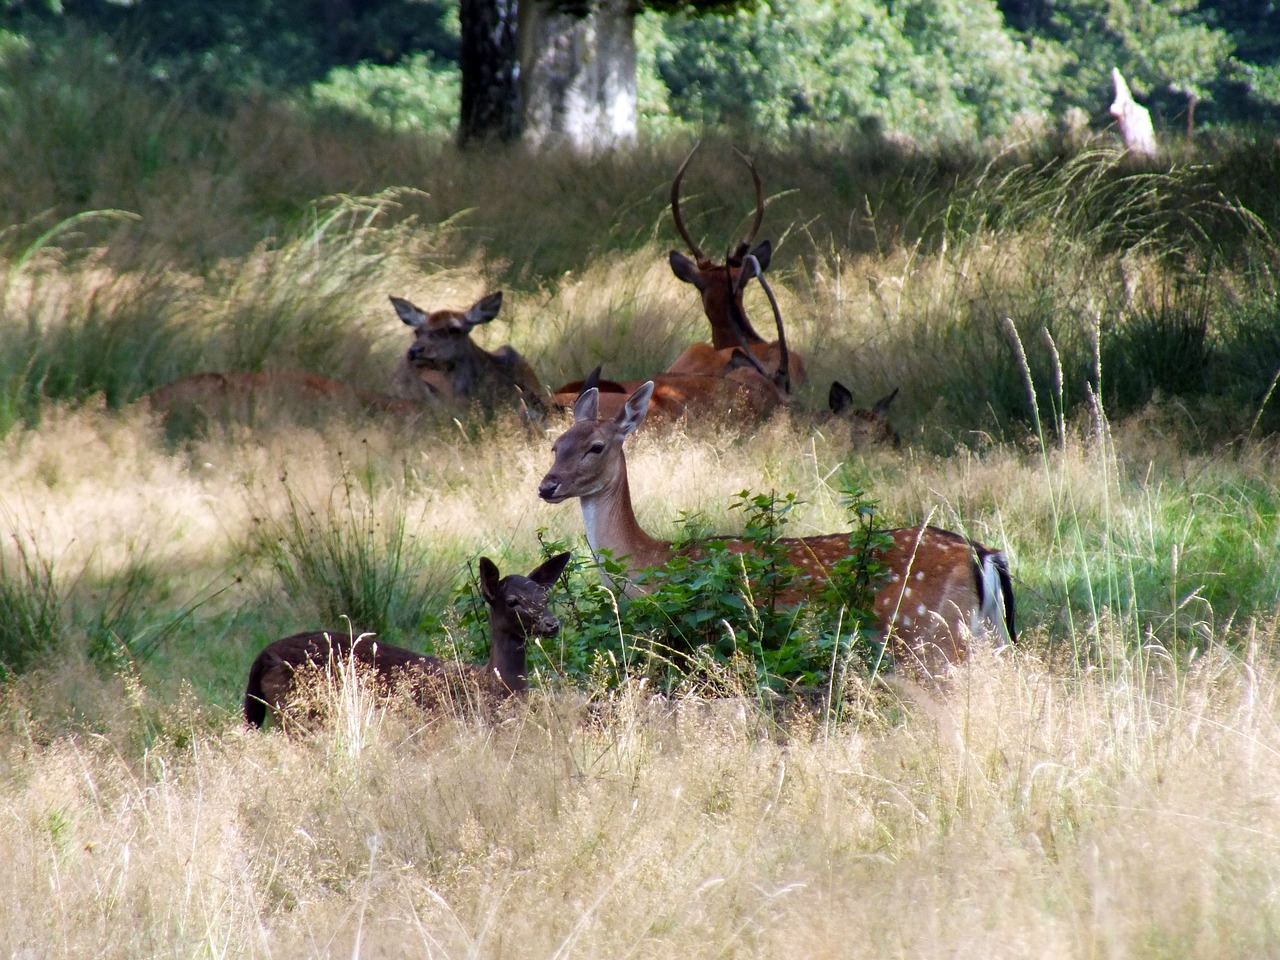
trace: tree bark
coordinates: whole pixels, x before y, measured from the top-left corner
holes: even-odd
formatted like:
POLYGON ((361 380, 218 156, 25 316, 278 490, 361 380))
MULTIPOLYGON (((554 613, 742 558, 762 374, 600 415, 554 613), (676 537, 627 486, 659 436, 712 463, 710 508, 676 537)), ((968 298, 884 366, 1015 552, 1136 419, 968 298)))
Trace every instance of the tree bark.
POLYGON ((634 32, 634 7, 631 0, 591 0, 575 13, 564 11, 564 3, 554 4, 548 0, 524 0, 520 4, 520 53, 526 141, 536 148, 566 147, 580 153, 590 153, 634 143, 637 133, 636 50, 634 32))
POLYGON ((461 0, 460 9, 462 83, 458 137, 461 146, 493 140, 507 142, 519 138, 521 131, 521 103, 519 73, 519 45, 517 37, 517 0, 461 0))

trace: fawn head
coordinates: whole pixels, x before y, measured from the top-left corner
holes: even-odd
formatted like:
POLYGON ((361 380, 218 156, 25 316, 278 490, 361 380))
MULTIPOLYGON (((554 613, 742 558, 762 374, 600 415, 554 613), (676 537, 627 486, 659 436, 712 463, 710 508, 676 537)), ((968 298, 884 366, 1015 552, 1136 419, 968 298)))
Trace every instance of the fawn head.
POLYGON ((497 567, 488 557, 480 557, 479 564, 481 592, 489 608, 494 644, 503 639, 513 641, 522 649, 527 636, 554 637, 560 632, 560 621, 547 609, 547 594, 566 566, 571 554, 564 552, 548 559, 525 577, 515 573, 502 578, 497 567))
POLYGON ((540 483, 539 496, 549 503, 559 503, 574 497, 587 497, 615 487, 626 478, 626 465, 622 450, 625 439, 643 423, 654 389, 654 382, 650 380, 641 385, 627 400, 614 417, 599 420, 599 390, 589 386, 580 394, 574 406, 574 423, 552 444, 553 466, 540 483))
POLYGON ((829 390, 828 404, 832 413, 850 424, 856 442, 884 443, 900 448, 901 438, 888 419, 888 410, 899 391, 898 387, 876 402, 870 410, 852 407, 853 396, 850 390, 838 381, 833 381, 829 390))
POLYGON ((477 348, 469 338, 473 328, 494 319, 500 310, 503 294, 498 291, 479 300, 466 311, 443 310, 427 313, 407 300, 393 296, 389 298, 402 321, 414 330, 415 338, 406 355, 407 362, 412 367, 450 373, 460 364, 466 362, 477 348))

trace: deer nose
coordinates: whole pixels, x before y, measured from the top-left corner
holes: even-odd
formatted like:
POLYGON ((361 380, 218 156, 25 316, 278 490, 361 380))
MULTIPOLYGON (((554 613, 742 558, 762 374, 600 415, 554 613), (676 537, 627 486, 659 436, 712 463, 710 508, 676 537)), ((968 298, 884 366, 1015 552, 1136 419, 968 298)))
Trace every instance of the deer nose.
POLYGON ((541 481, 539 488, 539 494, 540 498, 546 501, 554 503, 562 499, 558 494, 560 482, 550 474, 541 481))
POLYGON ((538 632, 540 636, 547 637, 554 637, 559 634, 561 626, 560 622, 556 616, 548 613, 541 618, 538 623, 538 632))

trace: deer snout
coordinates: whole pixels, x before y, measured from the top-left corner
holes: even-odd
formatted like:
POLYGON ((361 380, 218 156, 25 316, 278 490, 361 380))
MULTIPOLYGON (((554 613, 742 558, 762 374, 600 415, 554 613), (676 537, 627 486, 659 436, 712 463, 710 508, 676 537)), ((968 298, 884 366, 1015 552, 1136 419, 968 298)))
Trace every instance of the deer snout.
POLYGON ((547 613, 540 617, 535 625, 534 629, 538 636, 549 638, 557 636, 559 634, 561 626, 559 619, 553 614, 547 613))
POLYGON ((562 494, 560 490, 561 486, 559 479, 551 474, 548 474, 541 482, 539 486, 539 497, 545 501, 552 503, 558 503, 568 499, 567 495, 562 494))

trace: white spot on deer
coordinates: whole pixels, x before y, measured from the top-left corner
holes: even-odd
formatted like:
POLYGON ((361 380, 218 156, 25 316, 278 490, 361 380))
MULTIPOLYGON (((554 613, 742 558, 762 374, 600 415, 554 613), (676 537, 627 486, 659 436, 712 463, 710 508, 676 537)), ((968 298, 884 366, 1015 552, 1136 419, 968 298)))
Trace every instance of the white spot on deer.
POLYGON ((912 591, 910 587, 906 587, 903 591, 903 596, 907 598, 911 598, 912 591))
POLYGON ((927 607, 922 603, 917 605, 917 614, 921 616, 925 615, 927 607))
POLYGON ((890 577, 891 582, 898 582, 901 578, 899 574, 895 573, 890 577))
POLYGON ((915 575, 915 579, 918 581, 923 581, 925 578, 925 573, 922 571, 918 571, 915 575))
POLYGON ((912 620, 910 616, 905 615, 901 618, 904 626, 912 626, 912 620))

